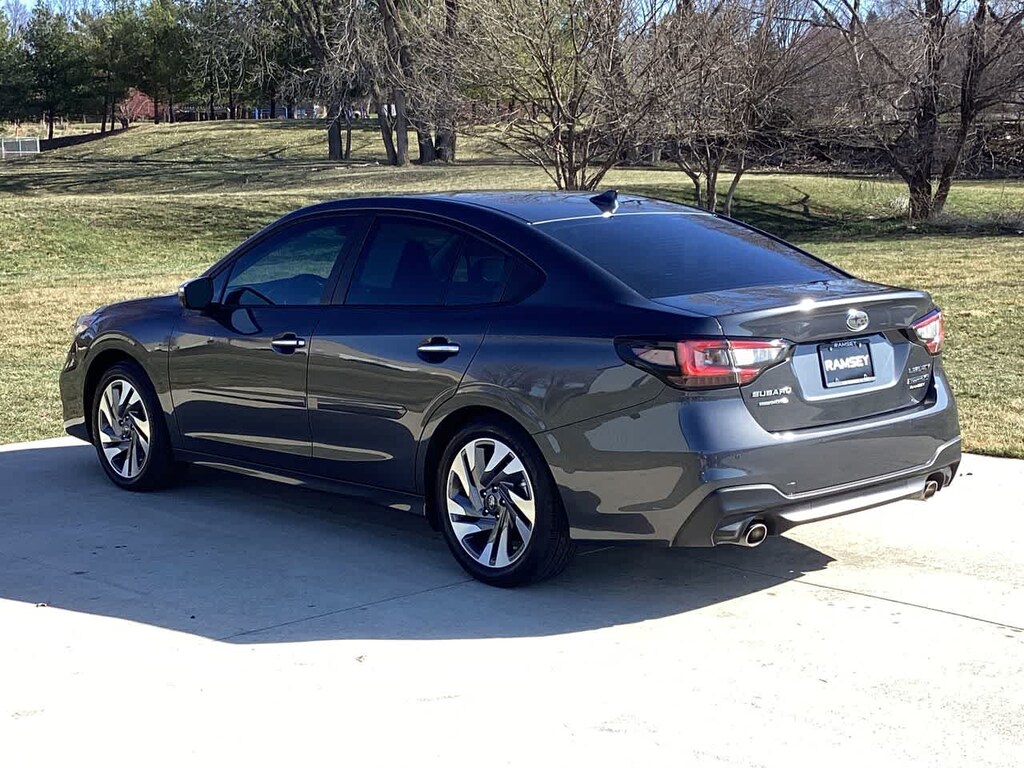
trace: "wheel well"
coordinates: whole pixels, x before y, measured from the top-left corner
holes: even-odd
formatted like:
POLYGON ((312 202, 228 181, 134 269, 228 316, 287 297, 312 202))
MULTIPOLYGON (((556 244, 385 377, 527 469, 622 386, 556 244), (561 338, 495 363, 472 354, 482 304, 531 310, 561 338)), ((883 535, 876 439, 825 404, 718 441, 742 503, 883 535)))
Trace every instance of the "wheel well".
POLYGON ((436 428, 428 442, 423 468, 423 485, 427 521, 435 531, 440 529, 439 511, 436 507, 431 490, 433 481, 442 455, 450 440, 460 429, 472 422, 483 420, 497 421, 521 433, 524 439, 534 440, 529 433, 518 421, 499 410, 484 406, 467 406, 446 416, 436 428))
POLYGON ((132 362, 138 364, 137 360, 127 353, 117 349, 111 349, 100 352, 88 367, 83 390, 83 413, 90 440, 93 439, 91 409, 96 387, 103 374, 112 366, 121 362, 132 362))

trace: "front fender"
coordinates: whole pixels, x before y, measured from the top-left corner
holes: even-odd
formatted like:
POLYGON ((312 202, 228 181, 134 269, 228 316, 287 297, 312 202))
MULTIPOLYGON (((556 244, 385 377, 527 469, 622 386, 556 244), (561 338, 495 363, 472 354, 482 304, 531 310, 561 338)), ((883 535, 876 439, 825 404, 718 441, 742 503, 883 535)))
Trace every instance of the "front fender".
POLYGON ((169 345, 179 306, 170 296, 127 302, 98 310, 91 325, 77 336, 60 380, 60 386, 65 418, 65 428, 73 435, 87 437, 87 394, 105 369, 120 360, 132 360, 142 368, 153 386, 165 418, 172 444, 178 444, 178 432, 170 396, 168 361, 169 345))

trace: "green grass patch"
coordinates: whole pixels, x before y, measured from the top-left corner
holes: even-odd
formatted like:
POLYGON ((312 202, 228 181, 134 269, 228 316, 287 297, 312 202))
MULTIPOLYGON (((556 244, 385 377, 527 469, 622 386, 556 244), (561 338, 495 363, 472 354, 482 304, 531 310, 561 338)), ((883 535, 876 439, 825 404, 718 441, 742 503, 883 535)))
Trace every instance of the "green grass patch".
MULTIPOLYGON (((499 155, 481 139, 462 139, 459 165, 396 169, 384 165, 379 139, 369 125, 354 132, 352 161, 332 164, 325 159, 325 134, 318 125, 307 121, 222 122, 137 127, 119 136, 0 165, 0 442, 36 439, 62 433, 57 378, 70 337, 69 327, 78 315, 115 300, 173 290, 180 281, 195 274, 261 226, 302 205, 350 195, 474 189, 550 189, 544 172, 499 155)), ((735 216, 795 241, 865 279, 928 289, 948 313, 949 337, 946 362, 959 402, 966 449, 990 454, 1024 457, 1024 386, 1016 370, 1024 356, 1024 319, 1020 314, 1024 280, 1024 184, 1017 182, 963 182, 954 187, 946 219, 928 227, 909 228, 901 216, 906 204, 904 187, 890 179, 753 173, 742 181, 735 216)), ((687 201, 690 183, 679 171, 668 169, 616 169, 606 181, 620 190, 687 201)))

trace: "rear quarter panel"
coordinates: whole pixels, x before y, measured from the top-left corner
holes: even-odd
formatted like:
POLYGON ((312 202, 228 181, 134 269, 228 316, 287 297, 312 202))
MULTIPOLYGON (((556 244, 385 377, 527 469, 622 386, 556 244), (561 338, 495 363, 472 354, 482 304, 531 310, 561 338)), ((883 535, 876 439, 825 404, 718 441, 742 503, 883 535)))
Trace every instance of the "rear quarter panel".
POLYGON ((666 387, 659 379, 623 361, 615 351, 615 337, 658 335, 671 338, 688 334, 719 333, 718 324, 711 319, 624 305, 606 307, 569 303, 559 305, 526 303, 497 310, 481 347, 469 367, 457 397, 489 392, 496 393, 529 421, 524 425, 532 432, 541 432, 628 408, 655 398, 666 387))

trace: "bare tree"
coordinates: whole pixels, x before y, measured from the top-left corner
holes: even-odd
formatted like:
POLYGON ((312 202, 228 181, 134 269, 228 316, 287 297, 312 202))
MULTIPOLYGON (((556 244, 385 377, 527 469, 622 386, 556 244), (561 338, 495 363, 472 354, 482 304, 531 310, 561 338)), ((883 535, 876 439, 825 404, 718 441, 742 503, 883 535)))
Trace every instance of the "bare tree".
POLYGON ((6 31, 12 37, 20 32, 27 23, 30 17, 31 13, 27 5, 21 0, 4 0, 3 8, 0 13, 6 16, 8 22, 6 31))
POLYGON ((983 112, 1001 104, 1024 83, 1024 4, 1019 0, 893 0, 885 5, 865 4, 858 0, 814 0, 822 25, 836 32, 844 44, 844 59, 850 87, 839 92, 850 96, 850 111, 864 128, 908 187, 910 219, 927 219, 943 211, 965 146, 983 112))
POLYGON ((668 155, 691 180, 697 204, 713 211, 718 207, 719 176, 726 168, 732 175, 724 200, 725 213, 731 213, 738 183, 751 165, 753 149, 762 157, 783 135, 809 118, 802 92, 834 47, 822 47, 811 24, 805 20, 806 0, 700 0, 681 6, 665 18, 658 33, 665 51, 659 71, 659 89, 663 96, 660 129, 669 138, 668 155))
POLYGON ((237 0, 194 0, 190 9, 190 33, 192 37, 193 54, 189 59, 189 71, 200 93, 205 95, 208 117, 214 120, 217 102, 226 102, 226 112, 231 119, 238 117, 238 100, 250 73, 250 63, 253 59, 252 39, 255 34, 253 20, 249 15, 251 7, 237 0))
MULTIPOLYGON (((289 88, 295 91, 314 94, 327 104, 328 136, 328 155, 331 160, 349 159, 351 148, 351 98, 365 89, 370 78, 370 57, 377 42, 365 5, 357 0, 280 0, 305 49, 300 68, 293 72, 289 88), (347 128, 343 144, 342 126, 347 128)), ((394 151, 385 135, 389 161, 394 162, 394 151)))
POLYGON ((654 79, 656 53, 650 36, 668 5, 660 0, 468 0, 465 13, 476 22, 466 38, 468 78, 486 96, 489 109, 487 135, 497 143, 543 169, 561 190, 593 189, 620 160, 625 147, 634 141, 642 124, 651 119, 657 96, 654 79))
POLYGON ((408 41, 403 53, 402 65, 398 73, 400 85, 409 98, 409 123, 417 132, 420 164, 437 160, 452 162, 455 158, 458 123, 467 103, 466 95, 472 91, 472 84, 463 81, 464 51, 463 46, 465 18, 460 0, 420 0, 402 19, 404 40, 408 41))

